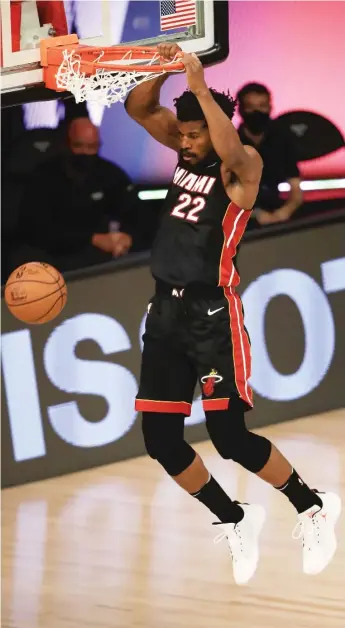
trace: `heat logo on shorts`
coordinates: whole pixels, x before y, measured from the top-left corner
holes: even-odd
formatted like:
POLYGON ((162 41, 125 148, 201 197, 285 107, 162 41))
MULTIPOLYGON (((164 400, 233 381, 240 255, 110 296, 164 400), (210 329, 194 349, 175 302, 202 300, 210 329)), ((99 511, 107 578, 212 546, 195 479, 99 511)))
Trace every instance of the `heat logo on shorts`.
POLYGON ((213 395, 214 391, 215 384, 216 384, 222 381, 224 379, 218 373, 215 369, 212 369, 210 373, 207 375, 202 377, 201 379, 201 383, 203 384, 202 388, 203 394, 207 397, 209 397, 213 395))

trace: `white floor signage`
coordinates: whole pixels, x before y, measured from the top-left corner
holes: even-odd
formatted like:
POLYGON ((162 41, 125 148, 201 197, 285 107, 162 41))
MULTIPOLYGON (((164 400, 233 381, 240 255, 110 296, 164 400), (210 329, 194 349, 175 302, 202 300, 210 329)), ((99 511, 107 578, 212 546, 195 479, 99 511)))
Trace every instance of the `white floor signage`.
MULTIPOLYGON (((332 311, 326 294, 345 289, 345 258, 327 261, 320 266, 324 291, 308 274, 292 269, 279 269, 259 277, 247 287, 242 297, 245 311, 245 322, 251 337, 253 363, 251 385, 258 394, 273 401, 290 401, 306 395, 320 384, 329 369, 333 357, 335 344, 335 328, 332 311), (283 294, 292 299, 299 311, 304 329, 304 358, 295 373, 286 375, 278 372, 270 360, 265 337, 265 315, 268 304, 277 296, 283 294)), ((59 437, 71 445, 84 448, 97 447, 116 441, 130 430, 136 418, 133 401, 137 391, 137 381, 129 369, 112 361, 82 360, 75 355, 76 344, 89 338, 97 344, 105 356, 131 350, 131 341, 125 328, 114 318, 101 314, 83 313, 63 322, 55 328, 47 340, 44 348, 43 361, 47 377, 56 388, 66 393, 96 395, 104 398, 107 405, 105 416, 97 422, 90 422, 82 416, 77 401, 72 401, 48 406, 47 413, 51 426, 59 437)), ((30 331, 24 329, 2 335, 2 356, 3 374, 15 461, 21 461, 46 456, 41 404, 30 331), (22 429, 25 420, 26 430, 22 429)), ((200 399, 194 401, 192 414, 185 424, 190 425, 202 422, 204 417, 200 399)), ((141 349, 147 313, 145 314, 138 330, 141 349)))

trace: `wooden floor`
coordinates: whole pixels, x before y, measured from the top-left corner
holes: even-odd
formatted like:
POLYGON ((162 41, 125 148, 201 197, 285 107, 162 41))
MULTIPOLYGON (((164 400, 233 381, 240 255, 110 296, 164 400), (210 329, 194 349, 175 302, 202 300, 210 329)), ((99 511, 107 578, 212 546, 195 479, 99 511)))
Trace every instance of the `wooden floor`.
MULTIPOLYGON (((214 530, 210 524, 214 518, 202 506, 180 490, 150 459, 143 458, 26 486, 2 491, 3 545, 2 628, 304 628, 345 628, 345 557, 344 514, 338 524, 339 547, 333 563, 318 577, 305 576, 301 570, 301 554, 299 544, 290 537, 296 520, 294 510, 283 496, 261 481, 238 467, 217 457, 209 442, 196 446, 212 472, 232 496, 244 501, 256 501, 265 505, 269 514, 262 538, 262 556, 256 576, 246 587, 234 585, 226 543, 213 544, 214 530)), ((340 493, 345 503, 345 410, 258 430, 273 440, 292 461, 300 473, 311 486, 340 493)))

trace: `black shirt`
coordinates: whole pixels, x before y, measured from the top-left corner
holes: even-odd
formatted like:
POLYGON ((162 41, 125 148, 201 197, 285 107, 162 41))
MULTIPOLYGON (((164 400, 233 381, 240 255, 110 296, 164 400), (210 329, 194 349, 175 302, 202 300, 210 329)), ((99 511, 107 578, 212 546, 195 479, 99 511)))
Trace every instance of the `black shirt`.
POLYGON ((278 127, 274 120, 272 119, 262 141, 259 145, 254 144, 251 140, 245 133, 243 123, 238 130, 239 136, 243 144, 251 145, 256 148, 263 160, 263 171, 258 194, 256 201, 255 206, 268 211, 272 211, 283 205, 279 195, 278 184, 300 176, 294 149, 292 142, 288 134, 282 129, 278 127))
POLYGON ((236 248, 243 234, 251 212, 240 208, 230 200, 225 191, 221 176, 221 160, 214 154, 201 164, 193 166, 181 159, 176 168, 171 186, 162 209, 161 221, 152 250, 151 269, 154 278, 176 287, 184 287, 191 284, 200 283, 215 286, 236 286, 240 282, 235 263, 236 248))
POLYGON ((19 225, 22 240, 28 244, 41 247, 50 252, 72 252, 90 245, 93 233, 105 233, 109 231, 109 221, 119 222, 119 229, 128 233, 132 232, 131 217, 131 207, 133 203, 133 187, 127 174, 119 167, 95 155, 95 163, 86 175, 81 176, 74 170, 67 158, 58 158, 47 162, 35 171, 26 190, 24 202, 21 207, 19 225))

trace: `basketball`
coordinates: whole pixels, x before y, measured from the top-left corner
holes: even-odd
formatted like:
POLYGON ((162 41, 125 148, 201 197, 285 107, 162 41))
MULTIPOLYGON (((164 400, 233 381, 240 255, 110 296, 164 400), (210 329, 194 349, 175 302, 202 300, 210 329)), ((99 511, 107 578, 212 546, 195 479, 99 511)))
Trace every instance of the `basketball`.
POLYGON ((21 321, 28 324, 42 324, 51 321, 61 312, 67 301, 67 288, 63 277, 59 271, 49 264, 38 262, 30 262, 19 267, 11 273, 7 281, 5 288, 5 300, 8 308, 15 317, 21 321))

